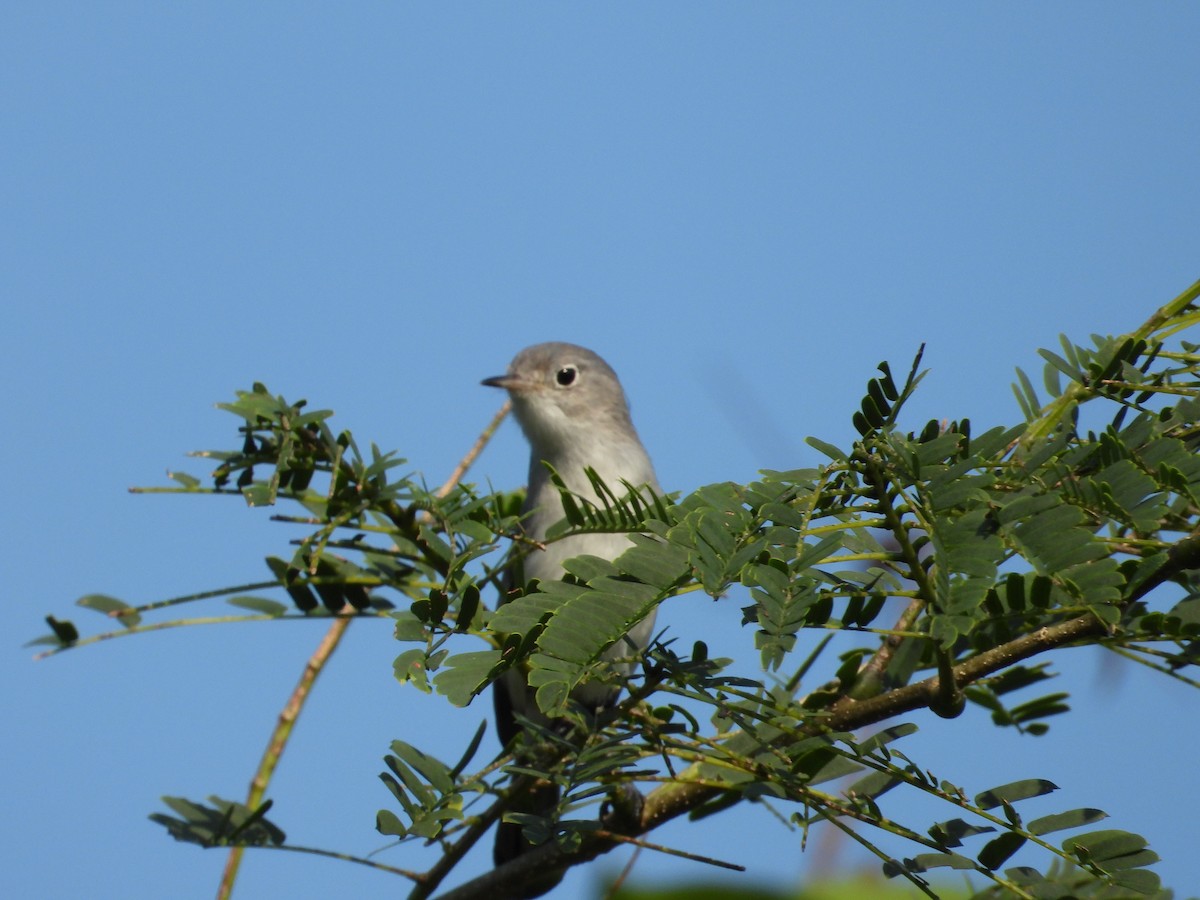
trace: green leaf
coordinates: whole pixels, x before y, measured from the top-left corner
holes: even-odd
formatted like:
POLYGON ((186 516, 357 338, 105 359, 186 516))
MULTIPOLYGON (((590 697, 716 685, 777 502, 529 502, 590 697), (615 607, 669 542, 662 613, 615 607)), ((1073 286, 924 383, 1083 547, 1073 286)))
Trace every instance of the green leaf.
MULTIPOLYGON (((1005 528, 1004 532, 1013 542, 1023 555, 1039 564, 1039 571, 1046 573, 1059 572, 1071 566, 1092 562, 1107 554, 1106 548, 1094 539, 1093 534, 1083 526, 1083 513, 1075 507, 1067 505, 1060 500, 1058 505, 1041 510, 1036 516, 1021 518, 1013 527, 1005 528)), ((1001 524, 1010 521, 1011 510, 1006 509, 1000 515, 1001 524)))
POLYGON ((79 634, 78 630, 74 624, 68 620, 58 620, 54 616, 46 615, 45 620, 53 632, 53 641, 58 642, 65 645, 73 643, 79 638, 79 634))
POLYGON ((632 581, 622 581, 606 577, 595 580, 587 586, 576 586, 575 596, 550 619, 538 641, 538 652, 531 659, 529 684, 539 690, 539 698, 552 698, 553 705, 540 707, 548 714, 565 702, 565 698, 589 671, 591 664, 599 660, 603 652, 615 644, 653 609, 660 594, 653 587, 632 581), (560 687, 540 692, 541 687, 558 682, 560 687))
POLYGON ((141 616, 123 601, 107 595, 99 594, 90 594, 78 599, 76 605, 96 611, 117 619, 127 628, 138 625, 141 621, 141 616))
POLYGON ((1063 841, 1062 848, 1069 853, 1073 853, 1084 861, 1089 861, 1109 872, 1142 867, 1159 861, 1158 855, 1148 849, 1147 841, 1140 835, 1118 830, 1101 830, 1072 837, 1063 841))
POLYGON ((669 542, 687 550, 690 565, 707 593, 715 597, 721 595, 729 584, 736 579, 742 566, 758 554, 761 543, 753 540, 740 545, 738 541, 748 539, 753 520, 744 503, 744 488, 728 482, 703 487, 681 504, 682 520, 668 530, 669 542))
POLYGON ((412 649, 402 653, 394 659, 393 668, 394 676, 401 684, 410 684, 425 693, 429 693, 427 655, 425 649, 412 649))
POLYGON ((842 751, 824 762, 826 739, 814 745, 813 761, 820 761, 820 767, 814 771, 810 783, 815 785, 861 771, 863 766, 856 758, 871 755, 875 755, 892 743, 917 731, 917 726, 912 723, 900 723, 883 729, 860 742, 853 744, 846 740, 849 752, 842 751))
POLYGON ((1019 368, 1016 371, 1018 383, 1013 385, 1013 391, 1026 419, 1031 421, 1039 416, 1041 409, 1041 404, 1030 380, 1024 371, 1019 368))
POLYGON ((978 859, 980 864, 990 870, 995 870, 1002 865, 1025 844, 1027 839, 1023 836, 1015 832, 1005 832, 993 839, 979 852, 978 859))
POLYGON ((686 552, 676 545, 633 532, 629 536, 633 545, 615 560, 614 565, 622 573, 661 590, 667 590, 685 577, 688 571, 688 560, 686 552))
POLYGON ((430 756, 412 745, 400 740, 392 741, 391 747, 394 754, 423 777, 431 786, 435 790, 444 794, 454 790, 454 781, 450 774, 450 769, 435 758, 430 756))
POLYGON ((253 596, 235 596, 228 599, 228 603, 233 606, 276 617, 285 615, 288 610, 287 606, 277 601, 253 596))
POLYGON ((587 577, 587 583, 552 581, 539 584, 538 590, 503 605, 492 617, 490 627, 503 634, 537 635, 537 651, 530 659, 529 684, 535 688, 543 712, 552 715, 561 710, 573 688, 592 672, 593 666, 611 646, 616 656, 631 655, 619 649, 623 635, 655 609, 659 601, 682 576, 685 569, 683 550, 659 541, 643 538, 614 562, 584 555, 567 561, 566 568, 578 578, 587 577), (663 589, 638 581, 621 571, 620 567, 635 570, 666 584, 663 589))
POLYGON ((432 559, 439 563, 446 564, 452 562, 455 556, 454 548, 440 537, 434 529, 426 525, 419 527, 420 545, 432 559))
POLYGON ((857 798, 868 798, 875 799, 902 783, 902 779, 893 773, 876 771, 854 782, 847 790, 848 797, 857 798))
MULTIPOLYGON (((256 483, 239 484, 243 497, 249 507, 264 507, 274 505, 276 498, 276 487, 271 483, 256 482, 256 483)), ((247 473, 252 472, 248 468, 247 473)))
POLYGON ((755 636, 755 647, 761 651, 763 668, 777 669, 782 663, 786 654, 793 649, 798 631, 804 626, 809 608, 819 599, 816 582, 809 578, 791 578, 784 563, 773 560, 767 564, 747 566, 742 573, 742 582, 751 588, 751 596, 756 602, 757 619, 761 629, 755 636))
MULTIPOLYGON (((390 820, 383 823, 388 827, 402 829, 403 833, 431 839, 439 835, 446 821, 460 819, 462 815, 462 797, 449 768, 434 758, 403 741, 394 741, 392 745, 393 754, 385 756, 384 760, 390 772, 381 773, 380 778, 400 803, 411 824, 406 827, 390 820)), ((377 826, 381 821, 377 815, 377 826)))
POLYGON ((1061 692, 1044 696, 1012 708, 1009 713, 1014 724, 1023 725, 1056 715, 1068 712, 1070 708, 1064 701, 1069 695, 1061 692))
POLYGON ((481 721, 480 725, 475 734, 464 751, 458 762, 454 766, 450 773, 451 778, 457 778, 460 773, 467 767, 477 751, 488 729, 488 722, 486 719, 481 721))
POLYGON ((1010 783, 989 789, 976 795, 975 804, 985 810, 994 808, 1006 803, 1013 803, 1039 796, 1048 794, 1058 789, 1057 785, 1045 779, 1028 779, 1010 783))
POLYGON ((848 455, 835 446, 812 436, 806 438, 805 442, 820 452, 829 457, 836 462, 842 463, 848 460, 848 455))
POLYGON ((445 660, 443 667, 433 679, 437 691, 444 696, 455 706, 465 707, 483 690, 503 667, 503 661, 499 650, 485 650, 451 655, 445 660))
POLYGON ((492 629, 501 634, 527 635, 578 593, 576 586, 557 582, 549 582, 539 585, 539 590, 524 595, 502 605, 492 616, 489 623, 492 629))
POLYGON ((979 826, 973 825, 960 818, 957 818, 936 824, 928 830, 929 835, 940 845, 944 847, 957 847, 962 845, 962 839, 972 837, 978 834, 996 831, 993 826, 979 826))
POLYGON ((1088 825, 1106 818, 1107 814, 1101 810, 1092 808, 1080 808, 1057 814, 1047 816, 1031 821, 1027 826, 1027 830, 1033 835, 1042 835, 1054 832, 1088 825))
POLYGON ((988 681, 988 687, 998 696, 1022 689, 1055 677, 1047 671, 1049 663, 1041 663, 1033 666, 1020 665, 1011 667, 1005 670, 996 677, 988 681))
POLYGON ((601 652, 618 641, 629 629, 653 609, 658 594, 653 588, 634 582, 622 582, 605 578, 604 583, 608 590, 588 589, 580 593, 551 619, 537 644, 542 653, 570 662, 585 663, 599 658, 601 652))
POLYGON ((266 557, 265 561, 274 576, 285 590, 300 611, 307 613, 316 609, 319 605, 319 601, 302 578, 301 573, 287 562, 277 556, 266 557))
POLYGON ((269 800, 253 810, 243 804, 225 800, 214 796, 208 798, 210 805, 199 804, 182 798, 165 796, 161 799, 179 818, 153 813, 148 818, 167 829, 176 840, 198 844, 205 847, 222 846, 282 846, 286 841, 286 833, 264 817, 273 804, 269 800))
POLYGON ((1200 597, 1189 597, 1181 601, 1171 608, 1169 615, 1173 617, 1178 618, 1183 625, 1196 625, 1200 624, 1200 597))
POLYGON ((168 477, 178 482, 184 487, 188 489, 194 489, 200 487, 201 480, 182 472, 172 471, 168 471, 168 477))
POLYGON ((397 610, 391 614, 395 621, 394 638, 398 641, 426 641, 429 637, 429 632, 426 625, 409 610, 397 610))
POLYGON ((378 810, 376 817, 376 828, 381 834, 390 836, 403 837, 407 836, 408 831, 398 817, 392 812, 388 810, 378 810))
POLYGON ((966 857, 953 853, 924 853, 904 861, 910 871, 917 872, 922 872, 937 868, 968 869, 974 869, 975 865, 973 861, 966 857))
POLYGON ((459 606, 457 612, 455 630, 461 633, 468 631, 480 609, 482 597, 478 586, 472 583, 465 586, 460 592, 459 606))
POLYGON ((1062 392, 1057 389, 1058 385, 1057 380, 1051 381, 1048 375, 1053 369, 1065 374, 1070 380, 1077 382, 1082 381, 1082 374, 1077 368, 1072 366, 1056 354, 1046 349, 1041 349, 1037 351, 1047 362, 1047 380, 1046 385, 1052 396, 1057 396, 1062 392))
POLYGON ((1138 868, 1125 870, 1114 874, 1112 878, 1114 884, 1131 890, 1143 896, 1153 897, 1159 893, 1161 886, 1160 876, 1153 872, 1138 868))
POLYGON ((693 561, 706 591, 714 596, 721 594, 725 589, 732 575, 728 561, 733 557, 736 544, 734 529, 737 523, 730 520, 723 509, 703 509, 689 516, 687 522, 692 528, 695 536, 693 561))

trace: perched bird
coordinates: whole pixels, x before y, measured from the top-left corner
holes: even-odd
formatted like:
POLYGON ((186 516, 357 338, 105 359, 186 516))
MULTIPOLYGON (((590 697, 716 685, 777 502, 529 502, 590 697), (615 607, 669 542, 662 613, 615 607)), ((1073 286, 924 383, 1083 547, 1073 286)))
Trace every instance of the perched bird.
MULTIPOLYGON (((625 394, 614 370, 594 352, 573 344, 553 342, 530 346, 516 355, 505 375, 485 379, 482 384, 505 389, 512 400, 513 412, 531 447, 528 489, 523 509, 525 533, 534 540, 544 540, 548 528, 565 517, 561 498, 543 462, 549 463, 573 493, 600 501, 584 469, 591 467, 609 489, 623 494, 622 481, 659 490, 653 467, 632 423, 625 394)), ((613 560, 631 546, 628 535, 618 533, 573 535, 529 552, 523 559, 523 573, 509 583, 518 587, 535 578, 544 581, 562 578, 564 560, 585 554, 613 560)), ((533 696, 521 673, 512 669, 495 684, 493 692, 500 740, 507 745, 520 731, 515 715, 534 720, 539 716, 533 696)), ((499 866, 532 849, 516 824, 500 823, 493 854, 499 866)), ((624 641, 610 648, 605 655, 611 659, 629 657, 648 643, 654 623, 653 613, 632 628, 624 641)), ((616 691, 609 684, 583 684, 572 696, 583 705, 596 710, 612 702, 616 691)), ((523 811, 549 815, 557 801, 556 791, 535 789, 523 811)), ((556 878, 526 896, 536 896, 554 886, 556 878)))

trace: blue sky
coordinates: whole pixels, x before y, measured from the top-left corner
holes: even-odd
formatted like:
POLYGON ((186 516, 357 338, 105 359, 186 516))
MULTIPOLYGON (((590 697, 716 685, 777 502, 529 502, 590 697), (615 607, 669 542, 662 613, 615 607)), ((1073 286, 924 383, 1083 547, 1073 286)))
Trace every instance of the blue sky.
MULTIPOLYGON (((922 341, 930 371, 908 421, 969 416, 979 426, 1017 421, 1011 373, 1058 337, 1127 331, 1198 278, 1200 79, 1194 53, 1200 8, 1191 4, 459 4, 38 4, 8 4, 0 18, 0 297, 0 370, 6 398, 8 652, 1 654, 5 740, 2 891, 11 897, 211 897, 223 857, 173 843, 146 819, 161 794, 242 796, 275 715, 324 629, 319 622, 196 628, 113 642, 33 664, 21 643, 43 631, 46 612, 97 626, 72 600, 98 590, 136 603, 260 578, 292 533, 232 500, 129 495, 127 486, 163 483, 166 468, 204 472, 186 451, 230 446, 236 421, 212 407, 253 382, 338 412, 334 423, 406 456, 433 484, 443 480, 500 400, 479 384, 530 342, 565 339, 595 348, 620 372, 664 486, 677 490, 817 462, 803 437, 848 443, 851 412, 880 359, 904 369, 922 341)), ((1044 811, 1103 805, 1117 826, 1149 836, 1166 882, 1186 892, 1200 885, 1190 806, 1179 796, 1184 753, 1200 739, 1195 693, 1080 651, 1056 663, 1080 710, 1038 740, 1002 734, 969 748, 955 726, 923 722, 909 753, 972 791, 1020 777, 1050 777, 1064 788, 1044 811)), ((381 846, 372 817, 390 799, 375 777, 390 740, 401 736, 448 756, 487 710, 455 712, 390 680, 397 645, 380 623, 356 625, 322 680, 275 782, 276 816, 296 842, 364 853, 381 846)), ((672 827, 657 840, 746 863, 756 877, 784 884, 856 856, 820 843, 802 855, 797 838, 754 811, 700 828, 672 827), (728 828, 755 841, 731 855, 728 828)), ((239 897, 396 896, 391 878, 322 860, 259 853, 246 862, 239 897)), ((736 603, 667 605, 660 620, 686 640, 734 630, 736 603)), ((472 475, 506 488, 524 480, 525 445, 509 423, 472 475)), ((711 874, 672 860, 644 856, 635 872, 648 879, 711 874)), ((580 874, 559 893, 564 898, 592 883, 580 874)))

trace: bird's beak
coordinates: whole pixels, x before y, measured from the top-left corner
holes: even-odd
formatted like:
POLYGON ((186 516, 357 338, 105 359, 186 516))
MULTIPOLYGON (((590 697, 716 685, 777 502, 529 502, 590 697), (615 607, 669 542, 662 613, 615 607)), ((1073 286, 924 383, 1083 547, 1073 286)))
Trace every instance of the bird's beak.
POLYGON ((486 378, 481 383, 482 385, 500 388, 510 391, 526 389, 530 386, 517 376, 510 373, 505 375, 486 378))

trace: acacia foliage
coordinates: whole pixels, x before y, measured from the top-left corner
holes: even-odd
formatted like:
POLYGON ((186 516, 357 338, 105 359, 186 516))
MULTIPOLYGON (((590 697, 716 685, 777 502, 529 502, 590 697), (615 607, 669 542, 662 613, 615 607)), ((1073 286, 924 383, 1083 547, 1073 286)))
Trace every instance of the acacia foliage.
MULTIPOLYGON (((906 427, 902 411, 921 380, 920 355, 902 376, 883 363, 851 417, 858 438, 846 448, 810 438, 826 462, 813 468, 765 472, 752 484, 718 483, 676 499, 595 481, 599 502, 561 490, 568 519, 548 540, 586 531, 630 532, 634 545, 617 560, 577 557, 561 582, 534 584, 497 611, 487 604, 512 557, 531 551, 520 532, 519 494, 483 494, 467 484, 436 492, 400 469, 403 460, 330 429, 330 414, 287 401, 258 384, 223 407, 240 419, 240 448, 201 454, 217 464, 206 480, 176 473, 177 492, 242 495, 251 506, 296 502, 304 515, 278 517, 308 528, 291 553, 267 557, 270 579, 134 609, 111 597, 91 595, 79 603, 118 619, 127 634, 163 627, 151 618, 179 602, 225 598, 244 620, 331 615, 390 619, 401 644, 393 674, 405 684, 466 707, 509 667, 522 666, 551 725, 528 723, 538 751, 476 762, 480 733, 454 762, 434 759, 403 735, 385 756, 386 805, 375 814, 378 830, 401 841, 436 841, 443 853, 431 870, 410 873, 413 897, 428 896, 453 881, 453 868, 521 793, 546 780, 561 787, 559 807, 550 818, 511 813, 539 849, 452 892, 454 896, 492 896, 640 840, 677 815, 714 816, 743 801, 767 802, 801 832, 819 823, 838 828, 879 855, 883 871, 935 895, 928 873, 943 868, 967 870, 982 893, 1030 897, 1163 895, 1145 839, 1118 829, 1096 827, 1106 814, 1088 807, 1029 818, 1021 804, 1056 788, 1035 774, 1015 783, 967 788, 950 771, 936 777, 902 749, 923 715, 958 716, 969 702, 988 709, 993 724, 1037 735, 1068 709, 1066 694, 1048 689, 1050 657, 1061 648, 1096 643, 1191 685, 1200 634, 1200 456, 1200 348, 1178 336, 1199 319, 1200 282, 1131 334, 1048 350, 1042 392, 1022 372, 1015 387, 1024 421, 980 430, 965 419, 906 427), (704 592, 730 605, 730 621, 753 631, 758 659, 715 659, 702 641, 684 651, 666 633, 644 653, 620 703, 597 718, 573 705, 572 690, 584 680, 614 678, 600 656, 647 612, 688 592, 704 592), (896 789, 932 795, 948 809, 940 822, 903 822, 882 795, 896 789), (828 640, 800 639, 803 632, 854 635, 854 646, 832 657, 828 640), (908 840, 913 854, 896 858, 876 844, 880 831, 908 840), (1040 847, 1041 866, 1007 865, 1018 849, 1040 847)), ((263 805, 169 799, 173 815, 154 815, 174 837, 208 846, 287 844, 263 805)), ((90 643, 71 622, 48 617, 54 650, 90 643)))

